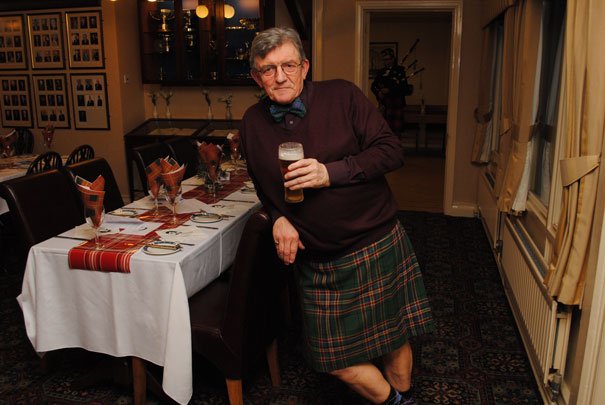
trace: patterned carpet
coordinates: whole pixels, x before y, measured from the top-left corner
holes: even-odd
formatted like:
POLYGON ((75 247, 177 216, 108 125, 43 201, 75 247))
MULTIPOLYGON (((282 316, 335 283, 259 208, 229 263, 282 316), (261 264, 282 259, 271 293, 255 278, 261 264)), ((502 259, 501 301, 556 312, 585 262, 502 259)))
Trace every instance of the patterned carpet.
MULTIPOLYGON (((440 214, 403 212, 399 215, 416 249, 438 329, 434 334, 417 338, 412 341, 414 353, 414 377, 420 404, 538 404, 542 403, 500 281, 498 271, 479 220, 475 219, 446 217, 440 214)), ((0 270, 0 404, 132 404, 131 389, 126 385, 102 382, 85 389, 76 389, 72 383, 88 371, 91 363, 104 357, 76 349, 61 351, 50 369, 43 373, 41 363, 25 334, 21 312, 15 299, 20 290, 21 274, 10 265, 4 270, 0 270)), ((294 326, 280 338, 280 357, 282 387, 272 390, 266 366, 260 364, 244 378, 245 401, 249 404, 365 404, 353 392, 332 377, 311 371, 303 362, 298 331, 294 326)), ((228 404, 223 381, 202 358, 194 361, 194 393, 191 404, 228 404)), ((151 393, 147 395, 150 403, 163 403, 151 393)))

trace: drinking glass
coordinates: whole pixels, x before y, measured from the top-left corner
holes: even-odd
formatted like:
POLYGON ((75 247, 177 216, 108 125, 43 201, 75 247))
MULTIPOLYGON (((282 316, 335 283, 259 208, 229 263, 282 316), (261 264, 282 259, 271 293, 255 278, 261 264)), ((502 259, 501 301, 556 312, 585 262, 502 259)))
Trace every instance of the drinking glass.
POLYGON ((172 224, 176 224, 177 222, 176 209, 177 204, 180 199, 181 194, 182 190, 182 188, 179 184, 178 190, 175 192, 168 192, 168 189, 166 195, 166 196, 171 206, 172 210, 172 218, 171 222, 172 224))
POLYGON ((159 205, 158 201, 159 195, 161 192, 162 186, 160 186, 155 193, 150 188, 148 191, 150 196, 154 199, 154 203, 155 207, 152 215, 155 217, 159 216, 159 205))
POLYGON ((240 142, 239 138, 234 137, 229 139, 230 153, 231 161, 233 165, 235 171, 237 171, 238 167, 238 160, 239 160, 241 156, 240 147, 240 142))
POLYGON ((103 246, 100 241, 99 231, 102 223, 103 223, 105 212, 103 208, 100 213, 91 215, 86 217, 86 223, 94 230, 95 246, 95 250, 100 250, 103 246))
MULTIPOLYGON (((288 166, 293 163, 304 158, 304 152, 302 143, 292 142, 287 142, 279 145, 278 150, 278 155, 282 177, 288 172, 288 166)), ((304 200, 303 189, 296 190, 292 190, 288 188, 284 188, 284 197, 286 202, 291 203, 298 203, 304 200)))

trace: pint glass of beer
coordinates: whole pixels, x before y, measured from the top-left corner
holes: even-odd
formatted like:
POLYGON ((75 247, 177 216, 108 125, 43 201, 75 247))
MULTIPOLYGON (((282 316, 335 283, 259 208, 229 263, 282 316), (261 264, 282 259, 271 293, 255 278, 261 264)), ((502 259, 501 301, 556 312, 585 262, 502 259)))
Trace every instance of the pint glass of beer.
MULTIPOLYGON (((291 142, 287 142, 279 145, 278 154, 282 176, 287 173, 289 165, 299 160, 304 158, 303 146, 301 143, 291 142)), ((302 202, 304 198, 303 191, 302 189, 296 190, 290 190, 289 188, 285 188, 285 201, 289 203, 295 203, 302 202)))

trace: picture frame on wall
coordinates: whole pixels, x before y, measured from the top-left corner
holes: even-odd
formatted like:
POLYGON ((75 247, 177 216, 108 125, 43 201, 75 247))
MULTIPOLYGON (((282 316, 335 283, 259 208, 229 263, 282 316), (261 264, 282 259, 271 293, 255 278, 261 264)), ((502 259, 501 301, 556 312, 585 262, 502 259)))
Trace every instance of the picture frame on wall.
POLYGON ((32 69, 63 69, 65 66, 63 42, 61 13, 52 13, 50 14, 31 14, 27 15, 31 63, 32 69))
POLYGON ((48 125, 52 125, 56 128, 71 128, 70 122, 69 107, 66 75, 62 74, 54 74, 50 75, 32 75, 32 85, 34 89, 34 103, 36 107, 36 120, 38 128, 43 128, 48 125))
POLYGON ((381 52, 386 49, 390 48, 394 50, 395 61, 398 61, 398 42, 370 42, 369 47, 369 59, 370 63, 369 70, 369 78, 375 78, 379 70, 384 67, 384 61, 383 63, 381 52))
POLYGON ((2 95, 0 99, 2 127, 24 127, 31 128, 33 123, 31 113, 32 111, 31 104, 29 79, 27 75, 0 75, 0 92, 2 95))
POLYGON ((107 90, 106 75, 103 73, 93 73, 89 74, 74 74, 70 75, 70 83, 73 100, 73 115, 74 127, 77 129, 109 129, 109 112, 107 102, 107 90))
POLYGON ((19 15, 9 15, 5 16, 0 16, 0 69, 7 70, 27 69, 27 62, 23 23, 23 16, 19 15))
POLYGON ((65 14, 67 33, 69 68, 104 68, 104 52, 102 36, 101 11, 83 11, 81 12, 69 12, 65 14))

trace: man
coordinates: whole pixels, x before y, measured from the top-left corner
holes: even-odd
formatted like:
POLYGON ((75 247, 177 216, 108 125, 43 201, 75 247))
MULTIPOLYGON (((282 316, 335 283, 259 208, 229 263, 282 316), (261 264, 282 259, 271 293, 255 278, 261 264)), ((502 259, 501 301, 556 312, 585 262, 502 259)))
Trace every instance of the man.
POLYGON ((397 207, 383 174, 402 166, 402 145, 373 105, 355 85, 343 80, 317 82, 305 81, 309 66, 298 34, 290 28, 272 28, 257 34, 250 49, 251 75, 267 95, 244 113, 240 136, 249 171, 261 200, 273 220, 273 236, 278 257, 287 265, 295 264, 303 310, 303 330, 309 361, 316 370, 329 373, 348 384, 353 390, 374 403, 415 404, 411 390, 412 352, 407 338, 427 332, 433 328, 429 305, 413 250, 397 218, 397 207), (278 145, 284 142, 301 142, 307 157, 289 165, 284 178, 281 173, 278 158, 278 145), (284 187, 304 191, 304 201, 296 204, 284 202, 284 187), (384 375, 371 361, 380 358, 384 363, 384 375))
POLYGON ((371 90, 375 96, 379 104, 380 109, 391 128, 396 134, 401 134, 404 129, 404 111, 406 104, 405 96, 411 94, 410 87, 407 81, 405 68, 397 63, 393 49, 389 48, 380 51, 384 66, 378 73, 371 86, 371 90))

